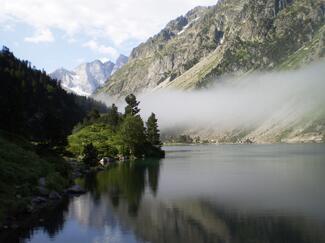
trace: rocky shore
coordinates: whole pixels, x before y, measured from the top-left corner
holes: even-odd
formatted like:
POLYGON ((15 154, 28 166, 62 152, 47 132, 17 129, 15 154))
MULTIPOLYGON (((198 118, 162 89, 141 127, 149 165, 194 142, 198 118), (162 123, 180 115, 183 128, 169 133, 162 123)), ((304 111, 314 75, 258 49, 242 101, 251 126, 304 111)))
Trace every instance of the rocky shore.
POLYGON ((39 178, 38 183, 37 189, 35 193, 32 197, 27 199, 23 198, 19 195, 16 195, 17 199, 22 201, 22 205, 18 212, 16 212, 7 216, 0 226, 0 232, 4 230, 8 230, 15 229, 22 227, 25 223, 25 219, 31 216, 36 214, 40 214, 42 210, 55 207, 61 203, 64 200, 86 193, 86 190, 79 185, 74 183, 75 179, 86 175, 90 173, 96 173, 104 168, 101 166, 90 168, 87 167, 82 164, 74 159, 66 159, 71 168, 70 178, 70 185, 62 191, 49 190, 46 185, 46 178, 44 177, 39 178))

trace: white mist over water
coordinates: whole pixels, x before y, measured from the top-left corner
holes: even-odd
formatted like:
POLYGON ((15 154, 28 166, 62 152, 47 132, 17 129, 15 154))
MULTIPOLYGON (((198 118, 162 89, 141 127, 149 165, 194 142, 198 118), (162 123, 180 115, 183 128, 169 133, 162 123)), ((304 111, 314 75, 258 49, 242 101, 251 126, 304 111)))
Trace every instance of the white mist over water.
MULTIPOLYGON (((176 128, 209 128, 221 130, 226 129, 234 129, 244 127, 254 127, 262 123, 271 118, 281 122, 291 116, 294 119, 299 119, 311 112, 325 112, 325 62, 312 65, 299 70, 286 72, 256 73, 239 79, 225 80, 219 82, 207 89, 188 91, 180 91, 167 89, 163 89, 138 95, 140 101, 141 115, 145 118, 153 112, 157 115, 160 127, 162 131, 176 128)), ((124 108, 124 104, 120 104, 120 110, 124 108)))

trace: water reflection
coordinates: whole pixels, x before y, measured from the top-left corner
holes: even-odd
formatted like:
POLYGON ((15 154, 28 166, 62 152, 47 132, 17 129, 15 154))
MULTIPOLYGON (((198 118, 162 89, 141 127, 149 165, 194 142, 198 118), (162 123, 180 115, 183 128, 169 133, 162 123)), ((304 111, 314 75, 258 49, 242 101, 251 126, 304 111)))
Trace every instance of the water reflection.
POLYGON ((48 208, 41 211, 28 216, 20 222, 20 228, 16 230, 12 229, 13 230, 6 230, 0 233, 0 242, 3 243, 9 242, 11 243, 20 242, 24 242, 29 239, 32 239, 35 233, 41 230, 50 238, 54 238, 60 232, 61 232, 64 227, 65 219, 65 215, 68 210, 69 200, 63 200, 60 204, 53 207, 48 208))
POLYGON ((101 228, 110 220, 111 220, 110 224, 116 224, 113 211, 117 211, 122 208, 126 208, 127 213, 129 217, 136 217, 140 206, 142 198, 145 192, 146 188, 150 188, 150 194, 155 195, 158 189, 159 174, 160 164, 159 160, 152 160, 140 161, 115 166, 107 171, 90 175, 83 179, 77 182, 88 189, 89 193, 72 201, 69 209, 70 217, 77 218, 80 223, 90 226, 101 228))
POLYGON ((318 225, 301 217, 293 218, 285 216, 263 215, 257 215, 247 214, 240 212, 229 211, 208 202, 200 201, 183 201, 173 204, 154 204, 148 203, 140 213, 137 221, 132 223, 135 232, 147 241, 154 242, 218 242, 254 242, 265 243, 269 242, 280 243, 290 242, 299 243, 324 242, 324 229, 318 225))
POLYGON ((78 182, 89 190, 94 201, 99 201, 101 197, 104 197, 108 195, 112 204, 116 209, 119 206, 120 198, 127 202, 130 216, 136 216, 144 192, 147 185, 155 196, 158 189, 159 174, 160 164, 159 160, 149 159, 151 160, 137 161, 117 166, 103 173, 95 174, 89 176, 78 182))
MULTIPOLYGON (((325 243, 325 192, 323 188, 325 181, 325 145, 279 146, 222 146, 218 147, 206 146, 172 148, 163 161, 150 160, 119 165, 97 174, 92 174, 77 182, 89 190, 87 194, 74 198, 43 216, 45 222, 30 227, 25 231, 19 233, 21 239, 30 239, 30 242, 124 242, 191 243, 219 242, 228 243, 325 243)), ((0 233, 0 242, 15 242, 13 236, 5 238, 0 233), (12 239, 7 241, 2 239, 12 239)))

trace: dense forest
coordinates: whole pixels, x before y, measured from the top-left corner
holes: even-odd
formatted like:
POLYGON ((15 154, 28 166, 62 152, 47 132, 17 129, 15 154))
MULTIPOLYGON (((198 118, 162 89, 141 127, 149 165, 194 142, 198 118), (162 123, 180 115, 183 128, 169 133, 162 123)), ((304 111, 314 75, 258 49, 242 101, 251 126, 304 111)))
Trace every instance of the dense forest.
POLYGON ((96 109, 102 112, 106 111, 105 105, 88 98, 75 95, 67 92, 60 86, 60 82, 52 79, 43 71, 38 70, 34 67, 32 67, 30 62, 17 59, 14 55, 7 47, 4 47, 0 53, 0 129, 17 134, 21 135, 32 141, 46 143, 52 145, 65 145, 66 138, 74 126, 84 118, 91 110, 96 109))

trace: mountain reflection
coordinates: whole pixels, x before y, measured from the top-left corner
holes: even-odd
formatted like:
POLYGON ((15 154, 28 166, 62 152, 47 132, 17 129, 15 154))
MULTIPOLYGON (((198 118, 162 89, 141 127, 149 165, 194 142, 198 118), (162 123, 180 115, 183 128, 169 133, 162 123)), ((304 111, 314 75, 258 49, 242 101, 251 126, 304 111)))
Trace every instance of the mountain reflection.
POLYGON ((283 147, 290 152, 282 153, 286 156, 274 158, 276 146, 257 147, 264 153, 262 157, 256 153, 256 146, 234 147, 205 147, 208 151, 198 152, 202 147, 193 147, 181 157, 179 153, 171 153, 162 162, 145 160, 117 165, 99 173, 89 175, 77 182, 89 190, 86 194, 69 199, 57 208, 50 209, 41 215, 35 215, 35 224, 26 222, 26 230, 8 231, 5 236, 0 234, 0 242, 31 242, 35 243, 56 242, 117 242, 136 243, 140 242, 165 243, 208 243, 212 242, 227 243, 325 243, 324 187, 324 149, 323 145, 314 147, 303 146, 307 149, 303 156, 292 157, 299 152, 301 147, 291 146, 283 147), (252 164, 238 157, 245 151, 247 160, 257 160, 252 164), (250 150, 253 155, 247 154, 250 150), (217 162, 214 158, 220 158, 217 162))
POLYGON ((232 211, 206 201, 187 200, 170 204, 168 203, 153 204, 148 202, 139 213, 138 220, 131 223, 137 235, 146 241, 159 243, 162 242, 168 242, 172 243, 181 242, 233 242, 237 243, 250 242, 266 243, 270 242, 279 243, 285 243, 289 242, 300 243, 325 242, 324 228, 313 222, 300 217, 292 217, 280 215, 263 215, 241 212, 232 211))
POLYGON ((119 225, 135 233, 137 237, 146 242, 170 242, 252 242, 267 243, 271 242, 282 243, 293 242, 298 243, 325 242, 324 226, 306 218, 293 215, 281 214, 281 212, 273 212, 269 214, 240 211, 213 201, 202 198, 191 198, 169 201, 162 198, 155 198, 159 187, 159 176, 160 166, 158 161, 154 163, 140 164, 128 164, 117 166, 109 170, 87 178, 80 182, 89 189, 90 193, 74 201, 71 205, 70 212, 72 217, 77 218, 79 222, 91 227, 102 228, 106 225, 119 225))

